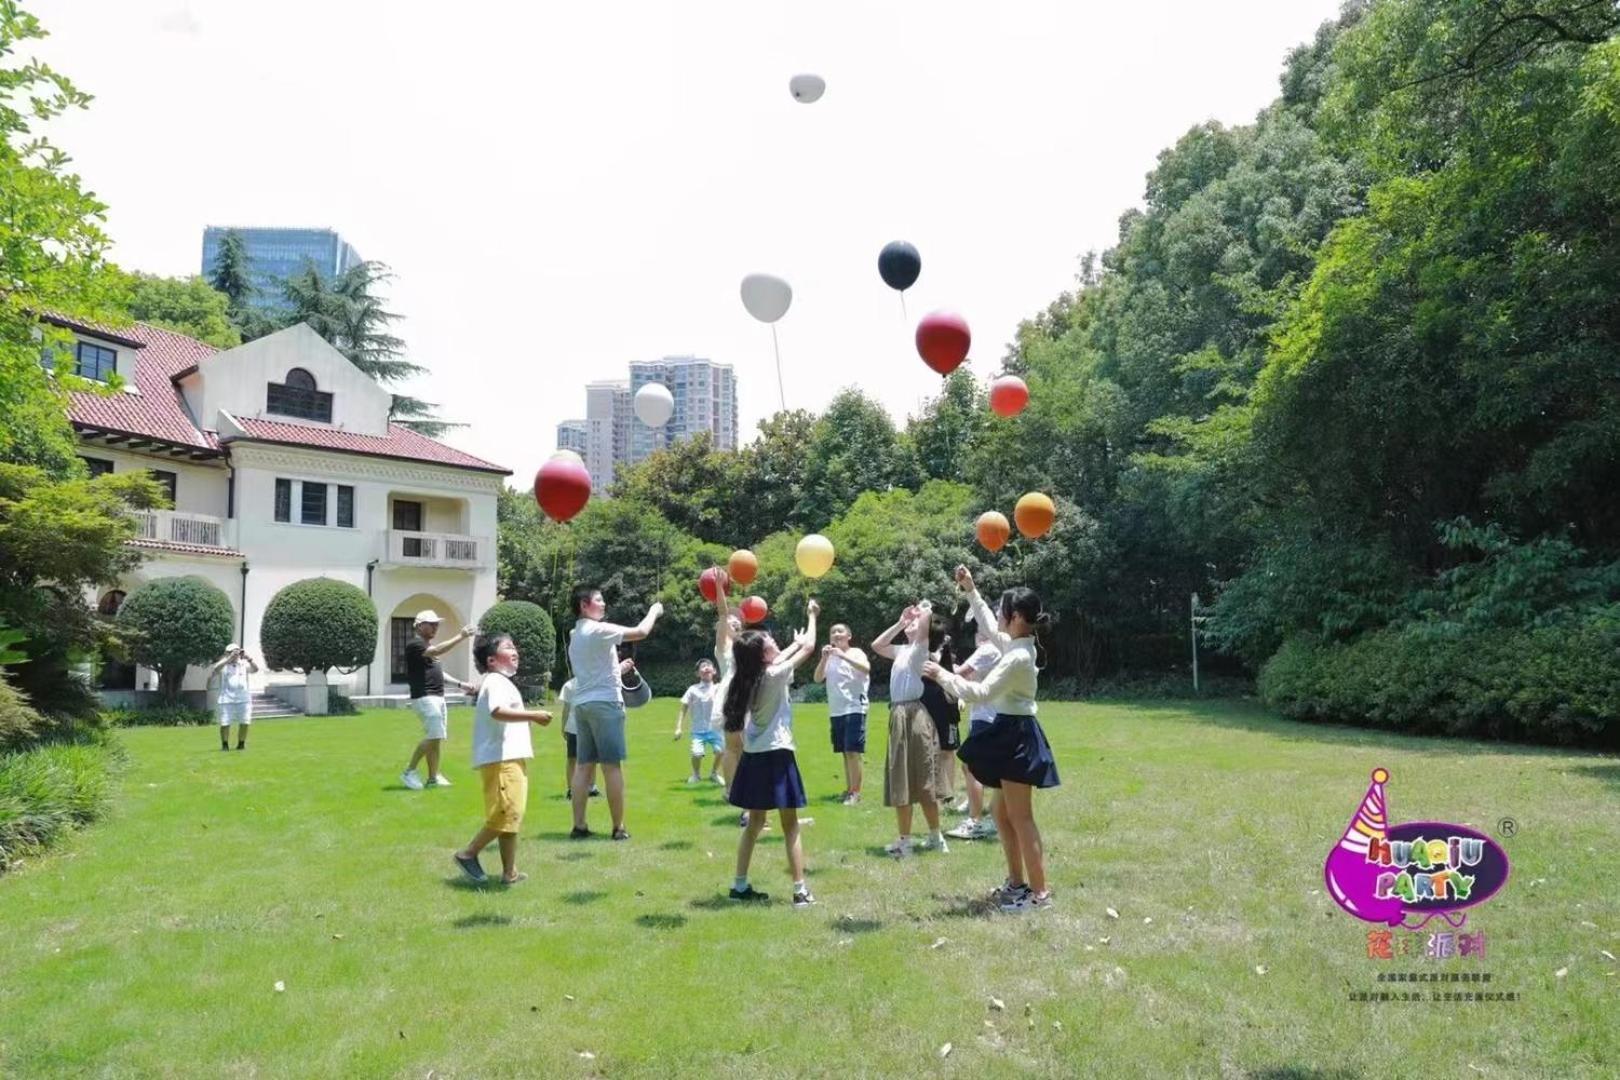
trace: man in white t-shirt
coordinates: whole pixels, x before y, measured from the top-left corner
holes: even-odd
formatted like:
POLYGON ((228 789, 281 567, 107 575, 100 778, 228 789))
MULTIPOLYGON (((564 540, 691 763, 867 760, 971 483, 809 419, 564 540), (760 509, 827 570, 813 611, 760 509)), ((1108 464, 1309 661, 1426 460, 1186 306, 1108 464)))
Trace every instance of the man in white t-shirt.
POLYGON ((527 878, 516 869, 517 839, 527 801, 527 765, 533 754, 529 723, 549 724, 551 716, 548 711, 524 709, 522 695, 513 681, 521 656, 509 635, 497 634, 477 639, 473 658, 478 671, 484 674, 476 702, 471 761, 482 780, 486 819, 466 848, 452 854, 454 861, 469 879, 480 884, 487 880, 478 855, 492 842, 498 841, 503 869, 501 884, 513 885, 527 878))
POLYGON ((871 666, 865 652, 852 646, 852 636, 848 626, 841 623, 830 628, 830 644, 823 647, 814 675, 815 681, 826 683, 833 751, 842 755, 847 786, 841 798, 843 806, 860 803, 863 774, 862 761, 866 745, 868 700, 871 666))
POLYGON ((717 702, 716 669, 712 661, 705 659, 697 664, 698 682, 690 686, 682 696, 674 736, 677 741, 681 738, 683 725, 687 717, 691 716, 691 773, 688 784, 701 783, 701 766, 705 750, 712 752, 713 757, 709 777, 712 782, 723 783, 719 770, 724 748, 724 740, 713 722, 715 712, 721 705, 717 702))
POLYGON ((568 653, 575 683, 571 706, 577 729, 577 763, 572 788, 574 823, 570 838, 579 839, 592 835, 586 823, 590 771, 599 763, 602 767, 615 840, 629 840, 624 824, 624 792, 622 763, 627 755, 625 735, 625 708, 617 646, 622 642, 637 642, 649 636, 664 607, 656 601, 638 625, 627 627, 605 622, 606 608, 600 589, 588 586, 575 589, 573 605, 578 618, 569 640, 568 653))
POLYGON ((244 750, 248 729, 252 722, 250 675, 259 672, 258 666, 236 642, 227 646, 224 656, 211 667, 209 678, 220 675, 220 687, 216 704, 221 745, 221 751, 229 751, 230 726, 234 723, 237 727, 237 750, 244 750))

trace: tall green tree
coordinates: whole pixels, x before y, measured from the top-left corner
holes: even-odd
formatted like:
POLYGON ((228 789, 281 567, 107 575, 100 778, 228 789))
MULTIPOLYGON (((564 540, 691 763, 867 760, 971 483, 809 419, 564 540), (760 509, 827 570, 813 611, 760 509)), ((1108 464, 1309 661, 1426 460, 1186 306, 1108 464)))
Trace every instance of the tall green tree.
POLYGON ((966 368, 955 371, 943 381, 940 393, 927 401, 921 414, 908 420, 905 435, 923 479, 961 480, 966 479, 968 461, 977 441, 988 425, 987 395, 966 368))
POLYGON ((136 320, 184 334, 222 349, 232 348, 242 343, 241 332, 232 320, 229 299, 200 276, 185 278, 168 278, 136 272, 121 275, 121 286, 127 291, 124 303, 128 315, 136 320))
POLYGON ((803 497, 795 513, 796 524, 814 530, 844 513, 864 491, 880 492, 915 483, 917 469, 908 447, 903 444, 886 409, 857 389, 846 389, 835 396, 812 430, 809 442, 802 451, 806 459, 803 497))
POLYGON ((715 451, 709 433, 704 432, 659 451, 615 476, 614 496, 640 501, 657 509, 668 521, 683 532, 707 542, 743 548, 757 538, 753 530, 759 526, 746 503, 740 498, 747 459, 735 453, 715 451))

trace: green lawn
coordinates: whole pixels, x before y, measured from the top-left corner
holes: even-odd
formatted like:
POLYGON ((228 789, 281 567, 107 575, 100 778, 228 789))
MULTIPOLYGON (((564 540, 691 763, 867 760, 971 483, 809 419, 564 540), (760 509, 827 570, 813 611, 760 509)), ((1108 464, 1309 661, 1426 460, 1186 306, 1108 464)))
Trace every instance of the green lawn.
MULTIPOLYGON (((220 754, 211 729, 141 729, 123 733, 132 759, 109 819, 0 883, 0 1076, 894 1076, 1609 1076, 1620 1056, 1620 955, 1620 765, 1614 758, 1306 727, 1268 719, 1251 704, 1065 704, 1043 711, 1066 784, 1038 798, 1057 906, 1024 918, 979 913, 970 900, 1002 876, 998 847, 967 842, 899 864, 879 854, 894 828, 877 780, 860 808, 836 806, 842 776, 827 746, 825 707, 799 707, 800 760, 813 800, 805 841, 818 908, 789 908, 780 839, 766 834, 753 879, 774 894, 770 906, 740 910, 725 900, 738 828, 716 789, 684 785, 684 745, 671 742, 672 702, 633 713, 629 844, 567 841, 557 734, 541 730, 520 857, 532 880, 510 891, 464 888, 448 858, 480 820, 480 796, 468 763, 469 712, 454 715, 449 790, 407 793, 396 778, 417 729, 411 712, 260 723, 249 752, 220 754), (1322 895, 1321 866, 1378 764, 1390 767, 1393 820, 1516 821, 1510 884, 1470 918, 1489 940, 1485 960, 1387 963, 1366 958, 1366 930, 1322 895), (1490 971, 1495 989, 1520 993, 1518 1004, 1350 1003, 1349 992, 1380 989, 1379 971, 1490 971)), ((882 724, 874 724, 868 777, 882 769, 882 724)), ((605 829, 606 806, 593 799, 593 825, 605 829)))

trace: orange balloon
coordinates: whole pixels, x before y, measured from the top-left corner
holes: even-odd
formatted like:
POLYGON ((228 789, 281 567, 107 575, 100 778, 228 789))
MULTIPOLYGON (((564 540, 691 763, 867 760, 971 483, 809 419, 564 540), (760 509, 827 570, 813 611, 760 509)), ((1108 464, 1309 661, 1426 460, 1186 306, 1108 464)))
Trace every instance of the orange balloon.
POLYGON ((1038 492, 1032 492, 1021 497, 1015 506, 1014 519, 1021 534, 1032 539, 1045 535, 1051 528, 1055 519, 1055 506, 1050 497, 1038 492))
POLYGON ((994 552, 1001 550, 1010 538, 1011 527, 1006 517, 999 512, 991 510, 981 514, 976 522, 976 535, 979 543, 989 551, 994 552))
POLYGON ((728 569, 732 580, 738 584, 746 586, 754 581, 758 571, 758 560, 752 552, 746 549, 739 549, 731 554, 728 561, 728 569))

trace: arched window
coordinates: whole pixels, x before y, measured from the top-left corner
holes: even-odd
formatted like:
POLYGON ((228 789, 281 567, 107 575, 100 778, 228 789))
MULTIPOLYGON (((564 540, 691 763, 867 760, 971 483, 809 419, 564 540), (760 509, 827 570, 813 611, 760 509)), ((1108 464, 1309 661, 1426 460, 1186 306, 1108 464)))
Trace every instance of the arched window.
POLYGON ((110 617, 117 615, 123 604, 127 594, 120 590, 112 590, 103 596, 98 603, 98 611, 101 615, 110 617))
POLYGON ((332 409, 333 397, 331 393, 318 391, 315 377, 306 369, 294 368, 288 372, 284 384, 269 383, 266 409, 268 413, 330 423, 332 419, 332 409))

